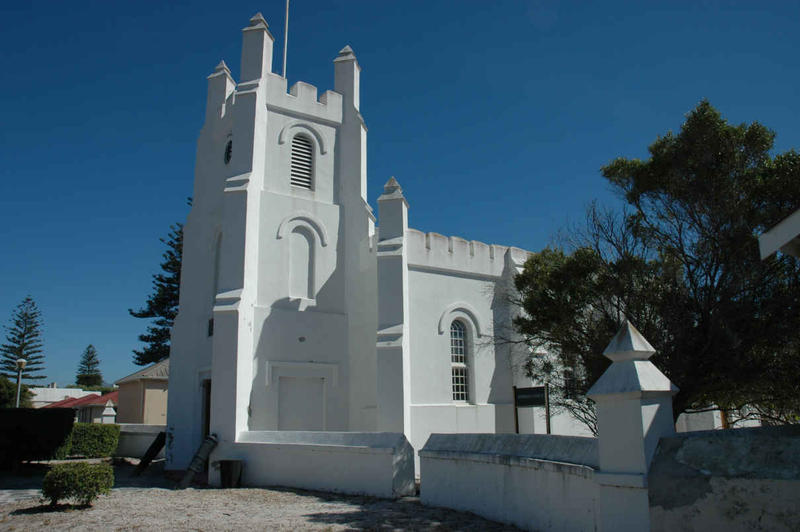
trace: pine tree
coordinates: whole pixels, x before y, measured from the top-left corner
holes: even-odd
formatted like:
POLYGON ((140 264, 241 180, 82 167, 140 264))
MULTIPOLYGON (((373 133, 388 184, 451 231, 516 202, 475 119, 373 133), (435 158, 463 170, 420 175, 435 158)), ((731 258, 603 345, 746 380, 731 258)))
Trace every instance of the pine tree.
POLYGON ((129 313, 134 317, 154 320, 148 327, 146 333, 138 336, 139 340, 147 345, 142 350, 134 350, 134 362, 138 365, 146 365, 161 361, 169 356, 171 328, 178 311, 183 235, 183 225, 180 223, 170 226, 170 232, 166 238, 159 239, 167 246, 167 250, 162 254, 161 273, 153 275, 153 291, 147 299, 144 307, 136 311, 129 309, 129 313))
POLYGON ((98 366, 100 362, 95 347, 90 344, 85 350, 81 358, 76 377, 76 384, 80 386, 98 386, 102 385, 102 376, 98 366))
MULTIPOLYGON (((16 380, 12 381, 0 374, 0 409, 5 408, 14 408, 16 405, 16 390, 17 392, 16 380)), ((22 408, 32 408, 32 403, 31 402, 33 395, 29 390, 27 386, 23 384, 20 391, 20 401, 19 406, 22 408)))
POLYGON ((41 329, 42 323, 40 311, 31 296, 27 296, 16 308, 10 320, 10 325, 5 327, 7 331, 6 342, 0 346, 0 374, 4 375, 15 381, 17 376, 16 360, 21 358, 28 361, 22 375, 23 379, 33 380, 46 379, 45 375, 41 374, 44 368, 44 356, 42 352, 41 329))

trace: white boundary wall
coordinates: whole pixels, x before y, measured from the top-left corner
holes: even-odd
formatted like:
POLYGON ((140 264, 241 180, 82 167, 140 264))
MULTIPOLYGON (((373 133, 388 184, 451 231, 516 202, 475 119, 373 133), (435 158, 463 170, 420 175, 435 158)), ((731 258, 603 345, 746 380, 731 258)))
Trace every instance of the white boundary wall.
POLYGON ((597 530, 596 512, 597 494, 594 472, 598 462, 597 441, 593 438, 539 435, 481 434, 433 434, 420 452, 421 468, 421 500, 423 504, 469 511, 490 519, 513 524, 525 529, 550 530, 597 530))
POLYGON ((210 485, 220 486, 219 460, 243 460, 242 484, 246 486, 280 486, 391 498, 414 494, 414 451, 403 434, 386 433, 277 431, 248 431, 240 433, 236 443, 221 443, 211 454, 210 485))
MULTIPOLYGON (((160 432, 166 431, 166 425, 126 424, 119 424, 120 428, 119 444, 114 456, 121 457, 141 458, 156 438, 160 432)), ((155 458, 164 458, 164 450, 163 448, 155 458)))

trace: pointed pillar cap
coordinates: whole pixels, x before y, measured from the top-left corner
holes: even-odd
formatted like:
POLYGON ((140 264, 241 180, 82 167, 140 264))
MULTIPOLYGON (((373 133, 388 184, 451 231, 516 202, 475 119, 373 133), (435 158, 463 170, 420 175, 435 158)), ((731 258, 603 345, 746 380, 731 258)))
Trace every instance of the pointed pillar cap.
POLYGON ((206 78, 210 80, 216 78, 220 76, 227 76, 232 82, 233 80, 230 70, 224 61, 225 60, 221 60, 219 64, 215 67, 214 72, 206 78))
POLYGON ((347 45, 340 50, 337 57, 333 62, 348 61, 356 61, 356 57, 352 49, 349 45, 347 45))
POLYGON ((398 182, 393 175, 386 183, 384 186, 384 193, 402 192, 402 189, 398 182))
POLYGON ((268 24, 261 12, 257 12, 249 21, 249 26, 257 26, 263 24, 264 28, 268 28, 268 24))
POLYGON ((269 34, 269 27, 267 22, 263 16, 259 11, 249 21, 249 25, 241 31, 264 30, 269 34))
POLYGON ((633 325, 626 319, 622 326, 603 352, 604 356, 615 362, 630 360, 647 360, 655 353, 655 349, 651 345, 633 325))
POLYGON ((402 189, 399 183, 393 175, 385 184, 383 193, 378 199, 379 202, 388 200, 401 199, 408 205, 402 192, 402 189))
POLYGON ((221 60, 219 64, 215 67, 215 73, 224 72, 228 74, 230 76, 231 72, 229 68, 226 64, 224 60, 221 60))
POLYGON ((586 395, 596 401, 601 399, 621 396, 636 397, 664 394, 674 395, 679 390, 653 363, 648 360, 656 351, 636 328, 626 320, 611 341, 603 354, 613 362, 588 391, 586 395))

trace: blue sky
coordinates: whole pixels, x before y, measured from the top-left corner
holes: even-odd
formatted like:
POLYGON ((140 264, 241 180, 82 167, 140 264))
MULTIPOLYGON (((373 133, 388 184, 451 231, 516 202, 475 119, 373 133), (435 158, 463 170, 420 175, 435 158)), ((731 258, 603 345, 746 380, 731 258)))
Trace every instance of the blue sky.
MULTIPOLYGON (((288 83, 303 80, 325 90, 333 87, 333 58, 346 43, 352 45, 362 67, 361 109, 368 126, 369 199, 373 206, 384 182, 395 174, 410 203, 410 225, 416 229, 535 250, 547 245, 558 230, 580 219, 591 200, 616 204, 598 169, 616 156, 642 157, 657 135, 679 128, 685 113, 706 97, 733 123, 757 120, 778 132, 776 150, 800 147, 800 31, 800 2, 596 2, 388 0, 291 1, 288 83)), ((164 248, 158 239, 187 214, 185 199, 192 191, 195 143, 204 115, 206 77, 223 58, 238 78, 242 27, 255 12, 262 11, 276 39, 275 71, 280 71, 284 0, 255 2, 4 2, 0 10, 0 103, 0 322, 5 323, 18 302, 31 293, 43 311, 48 382, 72 383, 81 352, 90 342, 98 348, 104 378, 110 382, 136 370, 130 354, 146 324, 126 312, 144 302, 164 248)))

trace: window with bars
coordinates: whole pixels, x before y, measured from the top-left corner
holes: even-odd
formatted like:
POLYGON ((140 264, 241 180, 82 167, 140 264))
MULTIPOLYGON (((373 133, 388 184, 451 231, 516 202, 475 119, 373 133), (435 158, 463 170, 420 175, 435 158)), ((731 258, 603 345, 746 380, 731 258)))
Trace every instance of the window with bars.
POLYGON ((451 325, 450 332, 451 379, 452 385, 452 396, 454 401, 469 401, 468 372, 468 352, 466 327, 459 320, 454 320, 451 325))
POLYGON ((299 134, 293 137, 291 148, 291 175, 290 179, 291 185, 302 188, 308 189, 312 189, 313 173, 314 168, 313 151, 313 144, 307 135, 299 134))

